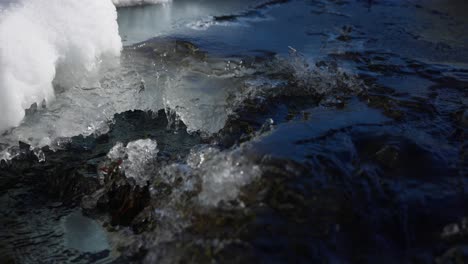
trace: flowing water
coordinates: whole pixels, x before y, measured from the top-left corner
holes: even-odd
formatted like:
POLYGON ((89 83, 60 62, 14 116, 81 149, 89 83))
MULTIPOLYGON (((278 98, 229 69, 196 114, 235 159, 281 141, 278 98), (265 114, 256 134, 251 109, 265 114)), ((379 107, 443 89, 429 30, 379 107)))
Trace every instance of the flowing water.
POLYGON ((466 135, 468 124, 468 19, 464 11, 468 6, 463 0, 350 1, 312 0, 233 1, 195 0, 151 1, 54 1, 25 0, 0 2, 0 159, 0 222, 0 263, 205 263, 209 262, 388 263, 462 263, 468 261, 468 174, 466 135))

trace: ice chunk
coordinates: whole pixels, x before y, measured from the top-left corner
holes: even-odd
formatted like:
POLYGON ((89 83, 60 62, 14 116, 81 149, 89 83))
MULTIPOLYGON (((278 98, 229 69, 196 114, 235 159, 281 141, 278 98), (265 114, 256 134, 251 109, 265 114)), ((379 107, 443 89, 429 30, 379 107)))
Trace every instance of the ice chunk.
POLYGON ((209 206, 215 206, 222 201, 231 201, 237 199, 240 192, 240 188, 250 183, 261 176, 261 167, 249 160, 243 153, 241 148, 234 151, 221 152, 215 148, 209 147, 198 151, 192 152, 188 159, 188 165, 195 169, 201 178, 202 185, 202 189, 198 197, 200 203, 209 206))
POLYGON ((157 143, 155 140, 147 139, 143 139, 128 143, 126 147, 121 143, 116 144, 108 153, 107 157, 113 161, 121 161, 120 169, 125 173, 126 177, 135 179, 136 183, 140 186, 145 186, 153 173, 156 165, 156 156, 158 152, 157 143))

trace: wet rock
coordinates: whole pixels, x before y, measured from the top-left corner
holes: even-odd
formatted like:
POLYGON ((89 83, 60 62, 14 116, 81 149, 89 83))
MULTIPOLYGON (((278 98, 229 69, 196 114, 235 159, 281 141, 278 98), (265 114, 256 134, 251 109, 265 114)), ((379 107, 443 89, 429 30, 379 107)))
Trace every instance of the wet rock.
POLYGON ((380 74, 389 75, 397 73, 403 73, 403 66, 401 65, 394 65, 380 61, 378 62, 371 62, 364 67, 357 67, 359 68, 368 70, 368 71, 380 74))
POLYGON ((88 195, 83 196, 82 200, 81 201, 81 209, 82 207, 84 213, 86 214, 90 214, 94 213, 96 208, 97 208, 97 204, 100 199, 105 199, 105 190, 104 188, 100 188, 100 189, 93 193, 88 195))
POLYGON ((45 176, 45 181, 43 185, 49 195, 69 204, 72 203, 76 203, 80 201, 82 196, 94 192, 98 188, 99 184, 97 179, 93 178, 87 177, 69 168, 61 168, 51 172, 53 173, 48 172, 45 176))
MULTIPOLYGON (((149 204, 150 198, 150 194, 148 185, 142 187, 138 185, 131 179, 126 178, 124 174, 118 169, 118 163, 115 163, 112 167, 108 167, 108 172, 105 176, 104 181, 104 191, 100 191, 102 195, 97 199, 96 206, 99 210, 110 214, 111 218, 111 225, 120 225, 129 226, 137 215, 149 204)), ((87 206, 92 206, 92 202, 88 202, 87 206)))
POLYGON ((352 37, 351 38, 351 33, 353 29, 351 26, 343 26, 340 33, 339 37, 337 38, 338 40, 346 42, 351 41, 352 37))
POLYGON ((156 248, 150 250, 144 259, 143 263, 212 263, 252 263, 256 262, 253 249, 248 245, 239 240, 221 239, 201 239, 197 240, 185 239, 183 241, 163 243, 156 248))
POLYGON ((19 147, 20 151, 26 153, 30 151, 31 150, 31 146, 28 144, 21 141, 19 141, 19 147))
POLYGON ((398 103, 393 99, 389 97, 381 95, 368 95, 363 97, 366 100, 370 107, 372 107, 382 109, 384 114, 389 117, 395 120, 400 121, 405 117, 405 113, 398 108, 398 103))
POLYGON ((39 160, 37 156, 28 144, 20 142, 19 146, 20 152, 11 161, 2 163, 4 167, 0 173, 0 178, 7 181, 10 186, 15 185, 19 182, 27 182, 29 186, 34 188, 41 193, 46 194, 53 199, 57 199, 68 205, 74 204, 80 200, 82 195, 93 193, 98 188, 99 184, 96 178, 86 177, 79 169, 83 163, 83 153, 80 149, 75 152, 68 152, 64 150, 52 151, 47 148, 41 149, 42 156, 47 156, 47 160, 39 160), (15 175, 14 179, 8 176, 8 175, 15 175))
POLYGON ((440 257, 435 259, 435 263, 438 264, 463 264, 468 263, 468 245, 463 245, 459 246, 453 247, 449 249, 440 257))
POLYGON ((10 255, 7 255, 3 254, 0 250, 0 263, 7 264, 16 264, 17 262, 14 257, 10 255))
POLYGON ((148 206, 142 210, 132 221, 131 225, 132 229, 136 234, 140 234, 144 232, 148 232, 154 230, 156 227, 156 217, 154 213, 154 209, 152 206, 148 206))
POLYGON ((260 129, 259 134, 266 133, 274 129, 275 122, 274 121, 272 118, 268 118, 265 122, 260 129))
POLYGON ((468 109, 466 109, 463 113, 461 120, 461 123, 463 126, 468 128, 468 109))
POLYGON ((383 166, 390 169, 394 169, 398 166, 400 157, 399 156, 399 150, 396 146, 387 145, 383 147, 383 148, 376 152, 375 157, 378 162, 383 166))
POLYGON ((238 210, 222 209, 217 209, 209 211, 195 212, 193 216, 192 225, 187 229, 193 234, 202 235, 207 238, 215 238, 220 237, 232 239, 238 238, 242 235, 242 231, 255 219, 255 214, 251 211, 239 209, 238 210))

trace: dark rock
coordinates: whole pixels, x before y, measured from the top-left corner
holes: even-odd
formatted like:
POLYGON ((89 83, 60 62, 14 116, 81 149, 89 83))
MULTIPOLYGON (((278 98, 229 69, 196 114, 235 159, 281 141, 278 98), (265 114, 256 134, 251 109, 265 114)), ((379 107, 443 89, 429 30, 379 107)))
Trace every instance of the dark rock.
MULTIPOLYGON (((104 189, 103 194, 97 200, 96 205, 99 210, 110 213, 111 217, 111 225, 120 225, 129 226, 133 220, 150 202, 150 194, 148 185, 143 187, 136 185, 131 179, 127 179, 123 173, 118 168, 118 163, 114 163, 108 170, 108 172, 105 176, 104 183, 104 189)), ((87 206, 92 206, 92 202, 84 205, 87 206)))
POLYGON ((19 147, 20 151, 25 152, 29 152, 31 147, 30 145, 21 141, 19 141, 19 147))
POLYGON ((456 246, 449 249, 440 257, 435 259, 435 263, 438 264, 463 264, 468 263, 468 245, 463 245, 459 246, 456 246))
POLYGON ((383 166, 390 169, 393 169, 397 167, 399 163, 399 149, 394 146, 388 145, 386 146, 385 146, 377 152, 376 152, 375 156, 377 161, 383 166))
POLYGON ((340 36, 337 38, 338 40, 346 42, 351 41, 351 35, 350 35, 352 31, 353 30, 351 26, 343 26, 341 30, 340 36))
POLYGON ((466 109, 463 113, 462 117, 461 118, 461 122, 462 126, 467 127, 468 129, 468 109, 466 109))
POLYGON ((132 230, 137 234, 150 231, 153 230, 156 226, 156 221, 154 213, 154 209, 152 206, 148 206, 142 210, 132 221, 131 226, 132 226, 132 230))

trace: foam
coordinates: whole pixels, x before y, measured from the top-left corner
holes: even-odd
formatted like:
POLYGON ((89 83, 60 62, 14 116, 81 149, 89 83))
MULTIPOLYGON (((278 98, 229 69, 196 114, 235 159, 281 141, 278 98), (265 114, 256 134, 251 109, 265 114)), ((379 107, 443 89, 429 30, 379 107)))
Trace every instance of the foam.
POLYGON ((153 4, 166 3, 170 2, 172 0, 112 0, 115 6, 120 7, 136 6, 143 5, 153 4))
POLYGON ((85 81, 89 80, 89 76, 96 72, 107 58, 119 56, 122 46, 120 37, 118 33, 117 14, 115 7, 111 1, 102 0, 98 1, 94 0, 23 0, 5 6, 0 13, 0 132, 19 125, 24 117, 26 109, 35 104, 49 103, 55 97, 54 86, 65 88, 81 85, 85 81))

